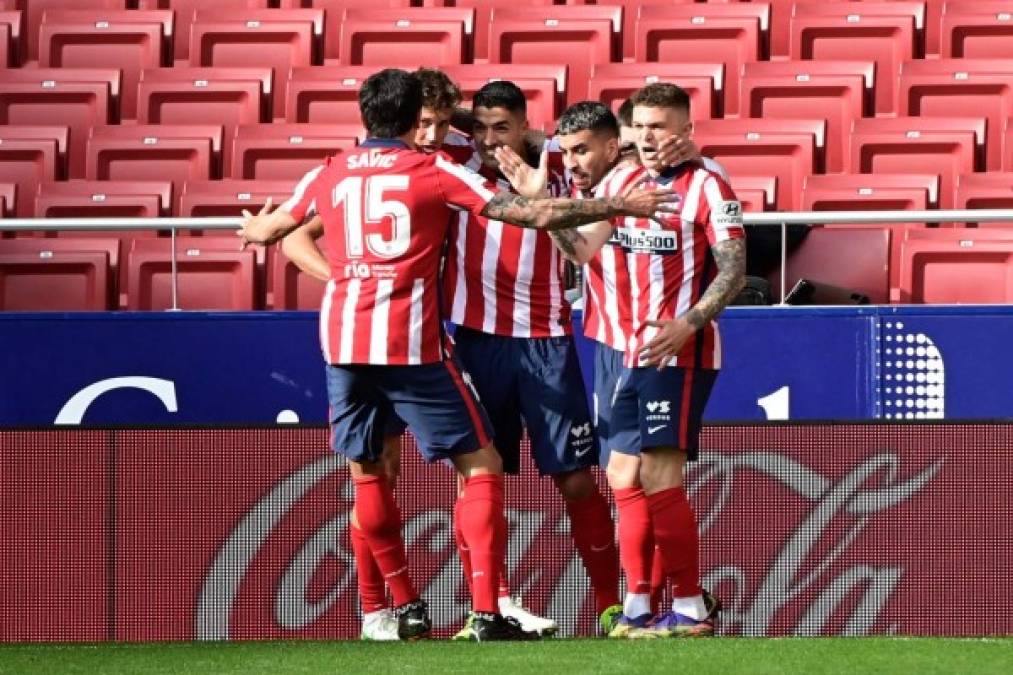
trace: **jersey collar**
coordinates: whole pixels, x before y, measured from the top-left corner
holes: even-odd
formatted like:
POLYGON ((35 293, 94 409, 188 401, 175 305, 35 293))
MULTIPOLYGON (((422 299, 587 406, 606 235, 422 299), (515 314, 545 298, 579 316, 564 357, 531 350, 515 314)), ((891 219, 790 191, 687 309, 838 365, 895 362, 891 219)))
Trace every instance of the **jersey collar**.
POLYGON ((398 149, 410 149, 406 143, 400 139, 394 138, 371 138, 364 139, 364 141, 358 145, 361 147, 395 148, 398 149))

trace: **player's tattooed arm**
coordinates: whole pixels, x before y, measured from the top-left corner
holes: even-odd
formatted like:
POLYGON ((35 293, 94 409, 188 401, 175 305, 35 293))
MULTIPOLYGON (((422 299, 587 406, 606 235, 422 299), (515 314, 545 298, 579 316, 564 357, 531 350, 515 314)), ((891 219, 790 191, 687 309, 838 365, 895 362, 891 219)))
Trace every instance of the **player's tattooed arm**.
POLYGON ((626 215, 653 219, 668 213, 678 212, 677 196, 672 190, 635 188, 620 196, 598 199, 574 199, 562 198, 528 199, 519 195, 503 191, 496 194, 486 205, 480 215, 489 218, 528 228, 551 230, 565 229, 600 221, 607 221, 617 216, 626 215))
POLYGON ((576 264, 581 265, 589 261, 611 237, 613 232, 612 223, 601 221, 577 228, 551 231, 550 235, 555 245, 565 258, 576 264))
POLYGON ((685 319, 698 330, 706 325, 718 315, 737 295, 745 285, 746 253, 745 240, 740 238, 723 241, 710 248, 718 268, 718 274, 708 287, 700 299, 685 315, 685 319))

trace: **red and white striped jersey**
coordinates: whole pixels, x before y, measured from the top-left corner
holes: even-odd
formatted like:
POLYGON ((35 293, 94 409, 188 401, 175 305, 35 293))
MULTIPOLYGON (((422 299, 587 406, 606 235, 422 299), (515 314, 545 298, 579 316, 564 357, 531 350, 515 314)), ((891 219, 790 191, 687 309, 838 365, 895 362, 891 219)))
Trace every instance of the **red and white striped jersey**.
MULTIPOLYGON (((652 220, 627 217, 616 219, 614 236, 586 266, 588 306, 594 306, 586 330, 589 336, 626 353, 626 365, 633 368, 641 365, 639 350, 657 335, 658 329, 645 323, 652 320, 669 320, 683 315, 696 304, 718 272, 710 248, 720 242, 744 237, 741 207, 729 185, 721 176, 698 162, 684 164, 644 183, 644 187, 666 187, 680 195, 681 211, 664 218, 664 225, 652 220)), ((721 347, 716 322, 712 322, 695 334, 667 365, 691 368, 720 369, 721 347)), ((616 169, 598 187, 602 196, 614 195, 633 180, 643 177, 643 169, 616 169)))
MULTIPOLYGON (((518 227, 461 211, 451 230, 444 273, 444 310, 454 324, 490 334, 524 338, 536 338, 569 335, 572 331, 569 303, 564 298, 563 274, 565 262, 546 232, 518 227)), ((484 166, 479 155, 474 152, 465 166, 491 181, 497 181, 498 190, 513 191, 508 181, 497 179, 496 172, 484 166)), ((550 171, 549 191, 554 196, 566 194, 563 178, 559 173, 550 171)))
POLYGON ((398 140, 370 139, 354 150, 345 151, 304 176, 291 199, 280 207, 300 221, 315 210, 323 219, 325 251, 331 270, 320 313, 320 338, 325 359, 332 364, 414 365, 439 361, 444 358, 440 309, 439 263, 451 223, 460 210, 478 214, 495 195, 496 187, 441 153, 428 155, 411 150, 398 140))

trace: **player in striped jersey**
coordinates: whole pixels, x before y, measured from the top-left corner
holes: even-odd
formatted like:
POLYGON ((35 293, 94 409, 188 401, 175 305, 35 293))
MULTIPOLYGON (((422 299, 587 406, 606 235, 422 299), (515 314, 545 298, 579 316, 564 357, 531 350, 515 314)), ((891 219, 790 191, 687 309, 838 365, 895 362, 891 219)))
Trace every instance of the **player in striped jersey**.
POLYGON ((658 222, 624 218, 553 236, 568 257, 586 265, 587 290, 586 331, 598 341, 595 396, 598 433, 608 457, 607 473, 619 508, 620 553, 628 587, 623 616, 612 633, 617 636, 710 635, 719 604, 699 586, 698 537, 694 516, 682 486, 685 462, 695 458, 700 419, 720 364, 720 343, 713 320, 741 288, 744 272, 744 243, 739 204, 725 181, 698 161, 670 167, 656 153, 662 140, 691 132, 688 95, 673 84, 655 84, 638 91, 633 98, 633 122, 643 169, 620 165, 618 128, 613 117, 598 104, 582 103, 565 112, 556 129, 577 189, 603 196, 646 177, 654 185, 669 185, 682 196, 681 213, 658 222), (655 544, 665 570, 674 580, 673 610, 652 618, 649 592, 655 544))
POLYGON ((637 189, 608 200, 537 199, 501 192, 441 154, 425 155, 413 149, 421 104, 421 85, 415 76, 391 68, 369 77, 360 91, 360 106, 370 137, 358 150, 333 158, 301 181, 292 199, 272 214, 269 208, 246 220, 240 234, 245 243, 272 243, 297 227, 305 217, 318 210, 323 218, 331 276, 321 312, 321 342, 326 361, 331 415, 332 448, 348 457, 356 487, 355 509, 364 535, 397 603, 401 638, 427 635, 430 627, 427 611, 408 573, 400 531, 400 519, 381 458, 384 432, 392 416, 406 420, 427 460, 449 458, 465 478, 462 528, 471 552, 473 571, 474 640, 529 639, 533 636, 498 612, 496 593, 505 545, 501 461, 490 444, 488 420, 467 379, 442 339, 435 285, 437 266, 453 211, 460 210, 526 227, 542 228, 571 227, 624 213, 646 216, 671 210, 672 191, 637 189))

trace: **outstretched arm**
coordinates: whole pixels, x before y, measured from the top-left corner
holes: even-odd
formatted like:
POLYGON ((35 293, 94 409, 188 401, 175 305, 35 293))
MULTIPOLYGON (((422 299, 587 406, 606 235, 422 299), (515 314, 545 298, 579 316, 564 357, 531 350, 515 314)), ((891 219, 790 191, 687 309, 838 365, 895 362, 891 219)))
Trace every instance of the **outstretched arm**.
POLYGON ((617 216, 625 215, 655 219, 658 215, 679 212, 678 197, 672 190, 634 188, 623 195, 600 199, 585 199, 551 198, 533 200, 504 191, 497 193, 481 212, 481 216, 528 228, 551 230, 558 230, 601 221, 608 221, 617 216))

